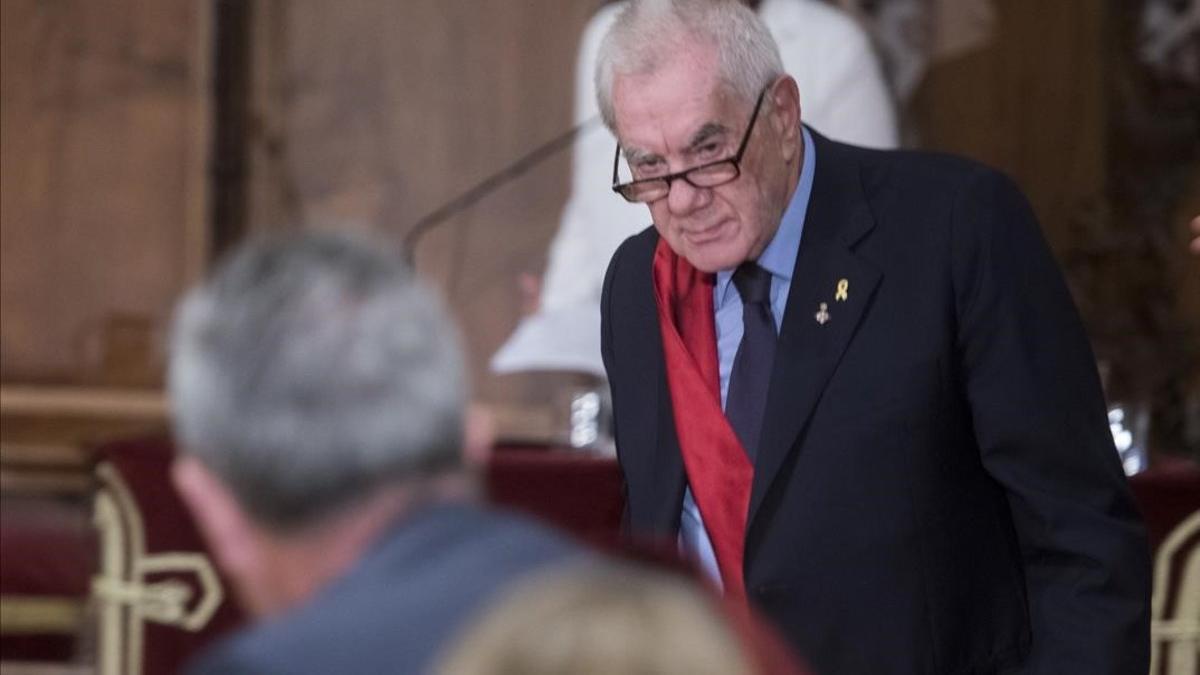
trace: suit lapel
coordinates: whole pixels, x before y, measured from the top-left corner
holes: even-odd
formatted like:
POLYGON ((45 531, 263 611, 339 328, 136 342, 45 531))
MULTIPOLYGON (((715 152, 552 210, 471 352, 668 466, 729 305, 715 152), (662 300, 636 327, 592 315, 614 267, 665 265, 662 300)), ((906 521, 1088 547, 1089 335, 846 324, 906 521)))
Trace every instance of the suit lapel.
POLYGON ((840 148, 813 134, 817 147, 817 171, 779 339, 761 435, 747 523, 750 527, 771 485, 808 422, 868 306, 882 275, 850 248, 875 225, 860 186, 857 163, 841 156, 840 148))
POLYGON ((673 534, 678 531, 686 482, 686 474, 675 424, 672 403, 660 350, 657 373, 659 383, 656 403, 658 411, 656 449, 652 465, 653 484, 662 488, 652 515, 656 530, 663 533, 673 534))
POLYGON ((631 430, 638 435, 632 447, 654 449, 649 453, 635 453, 628 459, 642 463, 637 475, 650 475, 649 485, 653 486, 654 494, 648 496, 649 511, 641 516, 648 519, 653 531, 667 536, 677 532, 685 484, 685 474, 679 442, 675 430, 672 405, 666 377, 661 335, 653 293, 651 273, 654 249, 658 239, 656 234, 651 234, 632 264, 646 277, 638 280, 638 285, 647 289, 645 293, 636 294, 637 304, 633 309, 637 319, 629 325, 640 327, 639 335, 632 337, 629 353, 639 356, 631 371, 645 375, 640 381, 655 384, 630 389, 637 397, 630 409, 652 423, 631 425, 631 430))

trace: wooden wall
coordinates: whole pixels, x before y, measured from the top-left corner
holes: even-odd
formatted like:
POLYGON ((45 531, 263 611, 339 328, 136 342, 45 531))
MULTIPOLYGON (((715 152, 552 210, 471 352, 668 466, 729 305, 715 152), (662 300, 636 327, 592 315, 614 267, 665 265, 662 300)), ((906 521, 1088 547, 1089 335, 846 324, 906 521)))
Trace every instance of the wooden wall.
POLYGON ((207 225, 205 211, 209 36, 206 7, 187 0, 145 0, 123 3, 118 12, 106 3, 75 1, 6 0, 0 4, 0 162, 0 318, 0 381, 154 386, 159 382, 160 350, 155 342, 177 293, 200 274, 205 262, 207 225))
POLYGON ((1016 179, 1032 202, 1052 246, 1059 250, 1068 243, 1070 220, 1081 211, 1096 205, 1104 197, 1106 162, 1105 3, 1094 0, 1002 0, 993 3, 997 17, 989 45, 949 61, 934 64, 919 88, 911 110, 923 147, 969 156, 1005 171, 1016 179))
MULTIPOLYGON (((600 2, 496 2, 415 0, 399 3, 353 0, 339 3, 260 2, 251 16, 253 42, 248 133, 250 148, 246 224, 249 231, 308 224, 376 225, 403 235, 421 217, 570 127, 576 43, 587 19, 600 2)), ((540 272, 566 196, 570 151, 554 157, 431 232, 414 251, 420 273, 440 286, 461 322, 479 398, 495 403, 536 394, 538 378, 490 376, 485 363, 515 326, 519 313, 518 274, 540 272)))
MULTIPOLYGON (((161 385, 163 341, 171 307, 181 290, 201 275, 211 256, 247 233, 306 225, 383 227, 401 237, 422 215, 569 127, 576 40, 597 2, 371 1, 326 3, 261 0, 245 3, 142 0, 114 3, 7 1, 3 2, 3 223, 2 373, 8 401, 26 400, 24 386, 64 386, 71 397, 82 391, 111 399, 109 385, 155 390, 161 385), (213 140, 232 123, 243 136, 237 163, 213 140), (214 79, 213 64, 226 69, 214 79)), ((517 323, 519 273, 539 273, 565 197, 569 159, 565 151, 430 233, 416 251, 418 270, 442 288, 461 322, 479 397, 499 402, 546 388, 538 377, 489 377, 485 362, 517 323)))
MULTIPOLYGON (((141 0, 118 2, 7 0, 0 4, 2 151, 0 230, 0 381, 4 386, 62 384, 87 388, 117 385, 154 391, 161 383, 161 340, 173 301, 218 252, 247 233, 314 224, 384 227, 399 238, 422 216, 570 126, 575 48, 581 29, 602 0, 425 0, 344 2, 141 0)), ((1028 192, 1057 253, 1078 244, 1077 221, 1103 206, 1109 178, 1111 78, 1104 59, 1112 49, 1112 2, 1007 0, 994 3, 999 21, 990 46, 931 68, 910 112, 925 146, 970 155, 1010 172, 1028 192)), ((486 361, 517 323, 520 301, 516 279, 521 272, 540 273, 567 189, 568 158, 564 152, 429 233, 415 252, 419 272, 442 288, 462 324, 478 397, 492 403, 548 400, 556 379, 488 375, 486 361)), ((1181 249, 1170 277, 1192 295, 1179 306, 1194 309, 1200 281, 1181 249)))
POLYGON ((1187 253, 1187 220, 1200 212, 1200 102, 1196 88, 1152 72, 1137 60, 1140 2, 1006 0, 993 3, 997 17, 991 42, 984 48, 934 66, 922 83, 911 110, 924 147, 970 156, 1002 169, 1016 179, 1030 199, 1052 248, 1063 267, 1099 358, 1106 366, 1109 400, 1140 401, 1154 410, 1152 447, 1200 456, 1200 263, 1187 253))

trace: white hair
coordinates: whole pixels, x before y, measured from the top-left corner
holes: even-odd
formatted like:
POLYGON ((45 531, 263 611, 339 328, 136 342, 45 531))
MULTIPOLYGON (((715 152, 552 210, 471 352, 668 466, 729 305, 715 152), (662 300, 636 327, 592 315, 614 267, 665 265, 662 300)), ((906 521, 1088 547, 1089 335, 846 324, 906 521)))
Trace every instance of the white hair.
POLYGON ((616 123, 612 99, 614 81, 617 76, 652 73, 685 47, 706 43, 718 56, 718 76, 729 92, 750 104, 768 84, 785 73, 778 47, 769 31, 755 12, 736 0, 632 0, 618 16, 599 46, 595 76, 596 93, 603 122, 615 135, 616 123))
POLYGON ((180 305, 174 321, 168 379, 176 432, 184 451, 193 454, 225 482, 247 513, 266 526, 284 529, 313 522, 390 481, 418 479, 459 466, 467 382, 456 333, 436 296, 416 280, 408 266, 385 245, 362 237, 309 230, 298 235, 260 239, 238 249, 203 287, 193 290, 180 305))

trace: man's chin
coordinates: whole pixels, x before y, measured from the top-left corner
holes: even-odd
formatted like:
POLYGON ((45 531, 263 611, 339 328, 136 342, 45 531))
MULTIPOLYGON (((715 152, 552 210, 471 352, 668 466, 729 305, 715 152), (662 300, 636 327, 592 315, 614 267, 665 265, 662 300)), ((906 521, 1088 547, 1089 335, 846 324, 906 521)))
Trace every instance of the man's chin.
POLYGON ((744 261, 744 257, 728 251, 702 251, 693 250, 683 255, 693 267, 702 272, 709 273, 715 273, 722 270, 730 270, 735 268, 744 261))
POLYGON ((690 242, 683 238, 668 238, 668 243, 676 254, 684 258, 695 268, 699 271, 707 273, 713 273, 723 270, 730 270, 735 268, 747 259, 747 252, 738 240, 729 238, 702 243, 690 242))

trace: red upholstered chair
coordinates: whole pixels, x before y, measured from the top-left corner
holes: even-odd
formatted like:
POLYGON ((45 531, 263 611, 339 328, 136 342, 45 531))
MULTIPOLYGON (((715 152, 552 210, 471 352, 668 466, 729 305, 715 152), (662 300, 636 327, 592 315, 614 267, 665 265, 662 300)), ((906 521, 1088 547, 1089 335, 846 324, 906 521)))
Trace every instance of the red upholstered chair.
POLYGON ((176 673, 191 656, 242 621, 242 612, 226 590, 228 586, 207 555, 199 533, 168 478, 173 449, 165 437, 111 443, 97 449, 98 488, 95 503, 95 523, 99 539, 100 557, 92 587, 97 619, 97 675, 166 675, 176 673))
POLYGON ((587 454, 581 451, 565 450, 543 446, 521 445, 499 445, 494 450, 485 473, 485 485, 489 502, 524 512, 577 535, 590 542, 606 546, 616 542, 624 505, 620 471, 615 459, 587 454))
POLYGON ((0 501, 0 661, 0 671, 7 673, 19 663, 59 664, 86 663, 86 637, 89 633, 87 608, 90 579, 97 562, 97 542, 83 497, 77 495, 29 494, 6 494, 0 501))
POLYGON ((71 497, 6 495, 2 501, 0 588, 4 619, 0 639, 5 671, 40 662, 46 667, 80 667, 98 675, 173 675, 191 655, 241 621, 241 613, 225 592, 226 585, 209 560, 199 536, 168 478, 173 446, 164 437, 110 443, 94 449, 94 479, 71 497))
MULTIPOLYGON (((100 554, 92 589, 97 615, 98 674, 147 675, 173 673, 191 656, 242 620, 242 614, 227 592, 228 586, 208 557, 201 537, 168 478, 173 451, 172 442, 162 437, 109 443, 97 449, 98 492, 94 506, 100 554)), ((492 502, 524 511, 594 542, 609 544, 616 538, 622 509, 620 475, 614 460, 543 449, 498 449, 485 474, 488 495, 492 502)))

